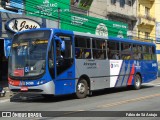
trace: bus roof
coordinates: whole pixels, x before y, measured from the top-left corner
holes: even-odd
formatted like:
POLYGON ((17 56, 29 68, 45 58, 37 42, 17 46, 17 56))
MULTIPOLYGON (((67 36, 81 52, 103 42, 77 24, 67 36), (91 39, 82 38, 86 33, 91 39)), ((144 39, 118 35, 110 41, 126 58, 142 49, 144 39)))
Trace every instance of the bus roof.
POLYGON ((99 38, 107 40, 116 41, 126 42, 138 44, 145 45, 150 45, 155 46, 155 44, 150 42, 143 42, 136 40, 135 40, 124 38, 113 37, 101 36, 89 33, 85 33, 73 31, 60 29, 56 28, 38 28, 36 29, 32 29, 19 32, 15 33, 17 34, 25 32, 33 31, 40 30, 55 30, 61 32, 59 31, 69 33, 71 34, 85 36, 99 38))
POLYGON ((104 39, 108 39, 108 37, 106 36, 101 36, 89 33, 85 33, 79 32, 74 31, 75 36, 76 35, 79 35, 91 37, 99 38, 104 39))
POLYGON ((136 40, 135 40, 124 38, 110 37, 109 36, 108 40, 115 41, 127 42, 136 44, 145 45, 150 45, 155 46, 155 44, 150 42, 144 42, 136 40))

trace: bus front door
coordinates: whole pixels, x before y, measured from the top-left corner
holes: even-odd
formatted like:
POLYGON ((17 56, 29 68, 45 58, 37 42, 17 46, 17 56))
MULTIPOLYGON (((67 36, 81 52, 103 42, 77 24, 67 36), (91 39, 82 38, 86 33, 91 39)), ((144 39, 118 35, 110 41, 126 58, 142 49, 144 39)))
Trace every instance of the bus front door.
POLYGON ((72 42, 72 37, 66 37, 65 35, 65 39, 55 40, 55 45, 54 43, 55 51, 56 68, 56 72, 55 87, 55 95, 62 94, 70 94, 75 92, 75 68, 72 50, 73 49, 72 42))

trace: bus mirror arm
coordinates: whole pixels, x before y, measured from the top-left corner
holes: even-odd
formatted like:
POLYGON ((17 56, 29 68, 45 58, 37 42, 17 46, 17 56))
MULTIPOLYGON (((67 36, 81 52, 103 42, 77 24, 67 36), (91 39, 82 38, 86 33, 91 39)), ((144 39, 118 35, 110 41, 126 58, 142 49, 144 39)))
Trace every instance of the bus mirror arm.
POLYGON ((60 38, 55 35, 54 36, 55 41, 59 41, 60 43, 61 45, 62 43, 62 42, 61 38, 60 38))
POLYGON ((63 40, 55 35, 54 36, 55 41, 56 41, 60 42, 61 46, 61 50, 64 51, 65 47, 65 45, 64 41, 61 41, 63 40))

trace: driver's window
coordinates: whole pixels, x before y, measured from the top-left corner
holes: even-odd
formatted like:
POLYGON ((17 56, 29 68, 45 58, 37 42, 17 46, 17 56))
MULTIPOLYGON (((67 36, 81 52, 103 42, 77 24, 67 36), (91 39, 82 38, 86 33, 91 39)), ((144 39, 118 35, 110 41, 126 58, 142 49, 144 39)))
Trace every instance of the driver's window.
POLYGON ((59 59, 63 58, 61 47, 61 43, 58 41, 56 41, 56 55, 57 57, 55 58, 59 59))
POLYGON ((53 41, 52 41, 49 49, 48 56, 48 61, 49 71, 53 79, 55 75, 54 74, 54 68, 53 70, 54 66, 54 52, 53 45, 53 41))
MULTIPOLYGON (((54 61, 53 63, 54 59, 54 55, 53 52, 54 54, 53 49, 53 44, 51 44, 49 50, 48 56, 49 60, 49 68, 53 68, 54 67, 53 65, 54 61)), ((52 42, 51 41, 51 43, 52 43, 52 42)))
POLYGON ((65 41, 65 48, 66 48, 64 52, 64 58, 68 59, 72 58, 72 48, 71 41, 65 41))
POLYGON ((73 62, 72 43, 72 38, 71 36, 61 35, 55 35, 57 36, 61 39, 58 41, 57 39, 56 44, 56 54, 57 58, 56 61, 57 71, 57 75, 58 75, 70 68, 73 62))

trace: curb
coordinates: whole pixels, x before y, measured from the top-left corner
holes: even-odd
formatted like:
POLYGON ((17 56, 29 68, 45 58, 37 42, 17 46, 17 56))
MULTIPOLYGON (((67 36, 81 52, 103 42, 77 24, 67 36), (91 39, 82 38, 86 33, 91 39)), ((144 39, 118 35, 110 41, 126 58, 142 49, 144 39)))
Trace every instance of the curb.
POLYGON ((0 99, 0 103, 1 103, 5 102, 10 101, 11 95, 12 97, 12 94, 9 89, 8 87, 5 87, 2 89, 6 91, 5 96, 1 96, 0 99))

